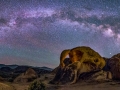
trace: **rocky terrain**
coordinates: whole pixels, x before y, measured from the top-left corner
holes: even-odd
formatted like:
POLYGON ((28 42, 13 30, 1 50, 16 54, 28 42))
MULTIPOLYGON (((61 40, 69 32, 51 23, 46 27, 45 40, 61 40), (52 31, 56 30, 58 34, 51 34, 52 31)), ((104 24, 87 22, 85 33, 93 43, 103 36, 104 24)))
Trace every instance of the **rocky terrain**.
POLYGON ((41 67, 34 67, 28 66, 24 66, 14 65, 16 66, 12 65, 14 66, 10 65, 1 65, 3 66, 0 65, 1 66, 0 71, 0 75, 3 79, 4 78, 5 81, 13 82, 15 78, 21 74, 26 72, 29 68, 33 69, 37 74, 39 77, 41 74, 48 73, 53 69, 41 67), (11 69, 11 67, 12 67, 12 68, 11 69), (14 68, 13 69, 13 67, 14 67, 14 68))
MULTIPOLYGON (((101 70, 94 71, 82 73, 77 80, 77 82, 73 84, 71 84, 72 79, 73 81, 74 73, 72 76, 71 74, 73 70, 73 68, 67 68, 66 70, 66 67, 61 69, 61 67, 57 67, 53 70, 49 68, 45 67, 33 67, 29 66, 7 65, 0 64, 0 90, 28 90, 29 85, 33 82, 37 80, 38 81, 40 81, 45 84, 45 89, 48 90, 80 90, 78 89, 87 90, 119 90, 120 88, 120 80, 119 82, 120 76, 120 53, 119 53, 109 58, 107 58, 103 57, 103 58, 106 62, 106 63, 105 67, 101 70), (108 76, 108 71, 112 73, 112 75, 108 77, 112 77, 111 78, 107 78, 108 76)), ((64 63, 67 64, 69 64, 69 58, 66 58, 64 63)))
POLYGON ((12 65, 8 65, 0 64, 0 90, 25 90, 25 89, 27 90, 30 83, 36 79, 40 78, 41 76, 45 74, 49 74, 52 70, 51 68, 43 67, 38 67, 26 66, 12 65))
MULTIPOLYGON (((49 82, 54 85, 51 87, 53 88, 49 87, 48 86, 48 90, 79 90, 80 88, 84 90, 107 90, 105 89, 113 90, 115 89, 116 90, 120 89, 120 80, 119 82, 120 78, 120 53, 119 53, 115 55, 110 58, 101 57, 105 60, 106 63, 105 66, 101 69, 100 70, 96 68, 95 69, 97 70, 91 70, 91 72, 87 72, 81 73, 79 77, 77 78, 77 82, 75 83, 71 83, 73 80, 75 76, 75 73, 73 73, 76 68, 78 64, 73 64, 73 62, 71 66, 69 63, 70 59, 68 58, 67 57, 64 61, 65 67, 63 68, 59 67, 61 66, 56 67, 53 71, 54 74, 55 72, 55 74, 54 78, 49 82), (69 66, 70 65, 70 68, 69 66)), ((95 65, 92 67, 96 67, 95 65)), ((96 57, 93 55, 92 55, 92 56, 96 57)), ((84 66, 84 61, 83 64, 84 66)), ((82 69, 85 70, 87 69, 82 69)), ((79 70, 78 68, 77 70, 79 70)), ((80 70, 82 70, 81 68, 80 70)))

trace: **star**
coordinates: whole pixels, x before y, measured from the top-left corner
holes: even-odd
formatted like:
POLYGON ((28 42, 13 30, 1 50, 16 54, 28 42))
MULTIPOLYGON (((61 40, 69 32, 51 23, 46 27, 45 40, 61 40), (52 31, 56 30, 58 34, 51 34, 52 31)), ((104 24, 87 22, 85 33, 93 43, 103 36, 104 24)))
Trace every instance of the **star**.
POLYGON ((120 14, 119 16, 120 10, 120 2, 115 0, 104 1, 104 0, 97 1, 93 0, 71 0, 67 1, 63 0, 44 0, 46 1, 38 0, 0 0, 0 63, 15 64, 25 64, 29 65, 33 63, 35 67, 41 65, 51 67, 53 68, 59 65, 59 58, 62 51, 66 49, 70 49, 79 46, 88 46, 97 51, 100 55, 104 57, 108 57, 108 58, 115 54, 120 52, 120 28, 119 30, 120 24, 120 14))

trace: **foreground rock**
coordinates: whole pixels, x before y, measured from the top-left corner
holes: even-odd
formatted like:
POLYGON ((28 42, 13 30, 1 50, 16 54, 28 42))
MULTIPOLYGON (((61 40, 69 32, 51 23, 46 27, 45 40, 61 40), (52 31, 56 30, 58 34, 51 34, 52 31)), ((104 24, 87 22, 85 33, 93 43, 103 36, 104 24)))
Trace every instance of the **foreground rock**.
MULTIPOLYGON (((83 73, 80 75, 77 81, 77 82, 81 81, 80 82, 82 81, 91 82, 99 82, 110 81, 112 79, 112 75, 111 74, 108 79, 108 73, 107 71, 99 70, 98 71, 94 71, 83 73)), ((59 70, 56 74, 53 80, 49 82, 52 84, 71 84, 71 82, 72 82, 74 78, 74 73, 72 76, 72 72, 74 72, 70 69, 66 70, 68 71, 61 70, 59 67, 59 70)))
MULTIPOLYGON (((81 46, 82 47, 77 47, 72 49, 71 51, 69 50, 64 50, 61 55, 61 57, 60 55, 61 59, 62 63, 61 61, 60 66, 56 68, 53 72, 56 72, 55 78, 49 83, 59 84, 63 84, 71 82, 74 83, 85 77, 87 78, 89 74, 89 79, 95 76, 92 74, 94 74, 102 70, 102 69, 105 65, 105 61, 99 54, 89 47, 81 46), (68 58, 64 59, 67 54, 69 54, 70 51, 70 58, 68 58)), ((106 72, 102 72, 104 75, 103 75, 105 79, 107 74, 104 73, 108 73, 106 72)), ((99 79, 101 77, 95 77, 99 79)), ((102 77, 101 78, 102 80, 102 77)))
POLYGON ((117 54, 111 57, 111 58, 107 60, 107 66, 109 71, 111 71, 113 79, 118 80, 120 80, 120 53, 118 54, 117 54))

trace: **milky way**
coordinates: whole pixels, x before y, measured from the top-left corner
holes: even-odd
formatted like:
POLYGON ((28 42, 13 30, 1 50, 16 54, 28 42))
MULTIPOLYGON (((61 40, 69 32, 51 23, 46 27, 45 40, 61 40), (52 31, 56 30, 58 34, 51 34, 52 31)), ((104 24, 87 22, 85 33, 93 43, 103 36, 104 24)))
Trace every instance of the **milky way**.
POLYGON ((106 57, 110 57, 115 54, 120 53, 120 1, 118 0, 0 0, 0 63, 7 64, 18 64, 22 65, 41 66, 46 66, 54 68, 54 67, 58 66, 59 62, 59 58, 60 54, 64 49, 68 49, 79 46, 89 46, 98 52, 103 56, 106 57))

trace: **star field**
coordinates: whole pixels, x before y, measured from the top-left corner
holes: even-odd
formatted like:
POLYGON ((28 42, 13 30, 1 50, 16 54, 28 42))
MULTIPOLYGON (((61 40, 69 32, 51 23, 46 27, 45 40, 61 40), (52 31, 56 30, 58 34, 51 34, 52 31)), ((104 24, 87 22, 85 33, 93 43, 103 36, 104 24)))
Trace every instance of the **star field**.
POLYGON ((110 57, 115 54, 120 53, 120 1, 118 0, 0 0, 0 63, 7 64, 18 64, 22 65, 41 66, 46 66, 54 68, 54 67, 58 66, 59 62, 59 58, 60 54, 64 49, 68 49, 79 46, 89 46, 98 52, 103 56, 106 57, 110 57))

